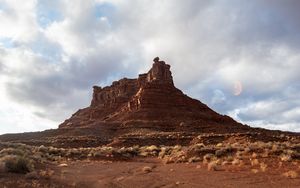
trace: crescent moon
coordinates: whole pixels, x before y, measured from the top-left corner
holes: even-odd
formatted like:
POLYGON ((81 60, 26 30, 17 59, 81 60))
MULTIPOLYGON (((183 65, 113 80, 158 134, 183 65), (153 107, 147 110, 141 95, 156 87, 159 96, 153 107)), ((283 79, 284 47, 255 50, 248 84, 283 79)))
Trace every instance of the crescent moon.
POLYGON ((236 96, 238 96, 242 93, 243 89, 242 85, 240 81, 236 81, 234 85, 234 90, 233 94, 236 96))

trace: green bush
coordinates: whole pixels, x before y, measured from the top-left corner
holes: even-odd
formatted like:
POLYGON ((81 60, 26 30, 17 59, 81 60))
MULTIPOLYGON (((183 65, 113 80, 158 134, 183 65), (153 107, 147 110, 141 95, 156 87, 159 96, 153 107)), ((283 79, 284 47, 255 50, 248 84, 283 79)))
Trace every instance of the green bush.
POLYGON ((4 160, 5 164, 5 166, 8 172, 17 173, 22 173, 24 174, 29 172, 33 170, 33 166, 32 162, 28 159, 23 157, 15 156, 13 157, 9 157, 4 160))

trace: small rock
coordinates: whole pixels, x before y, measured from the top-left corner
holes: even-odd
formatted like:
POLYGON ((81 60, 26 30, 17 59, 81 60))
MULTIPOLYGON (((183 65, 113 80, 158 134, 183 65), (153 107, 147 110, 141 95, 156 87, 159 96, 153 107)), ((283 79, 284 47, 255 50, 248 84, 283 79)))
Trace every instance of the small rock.
POLYGON ((60 167, 68 167, 68 164, 64 163, 57 165, 60 167))
POLYGON ((119 177, 115 180, 120 181, 124 179, 124 176, 120 176, 122 177, 119 177))
POLYGON ((152 167, 146 166, 144 167, 143 167, 142 171, 146 173, 148 173, 152 172, 152 167))

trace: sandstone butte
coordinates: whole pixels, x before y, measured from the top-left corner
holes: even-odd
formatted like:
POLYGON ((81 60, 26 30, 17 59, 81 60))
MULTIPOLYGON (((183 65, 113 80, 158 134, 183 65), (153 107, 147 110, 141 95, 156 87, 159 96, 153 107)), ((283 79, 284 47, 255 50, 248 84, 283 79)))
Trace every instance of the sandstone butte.
POLYGON ((219 114, 215 112, 206 105, 199 101, 191 98, 186 95, 180 90, 175 87, 170 69, 170 66, 156 57, 151 69, 147 73, 139 75, 137 79, 132 79, 124 78, 118 81, 114 81, 111 86, 104 87, 94 86, 93 97, 90 106, 86 108, 78 110, 72 117, 64 121, 58 128, 94 127, 98 124, 113 123, 118 123, 123 124, 125 128, 127 124, 138 122, 146 124, 160 124, 162 130, 170 126, 175 129, 182 127, 193 129, 197 129, 206 128, 207 126, 214 127, 215 131, 222 130, 226 131, 248 129, 248 126, 242 125, 238 123, 228 116, 219 114))
POLYGON ((68 119, 59 125, 59 129, 70 129, 87 127, 90 128, 102 128, 102 133, 105 132, 109 135, 119 136, 124 135, 128 136, 138 135, 172 133, 176 132, 179 133, 194 134, 207 132, 222 133, 226 133, 245 132, 250 130, 249 126, 243 125, 237 122, 228 116, 224 115, 220 115, 201 102, 186 95, 180 90, 175 87, 170 69, 170 65, 156 57, 151 69, 146 74, 141 74, 135 79, 124 78, 118 81, 113 82, 111 86, 104 87, 94 86, 93 97, 89 107, 79 110, 68 119))

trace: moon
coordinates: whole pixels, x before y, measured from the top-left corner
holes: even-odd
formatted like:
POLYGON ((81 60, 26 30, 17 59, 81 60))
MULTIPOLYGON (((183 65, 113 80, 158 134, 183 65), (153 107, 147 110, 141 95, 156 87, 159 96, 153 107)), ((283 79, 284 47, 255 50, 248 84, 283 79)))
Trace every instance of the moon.
POLYGON ((238 96, 242 93, 243 89, 242 85, 240 81, 236 81, 234 84, 234 89, 233 94, 236 96, 238 96))

